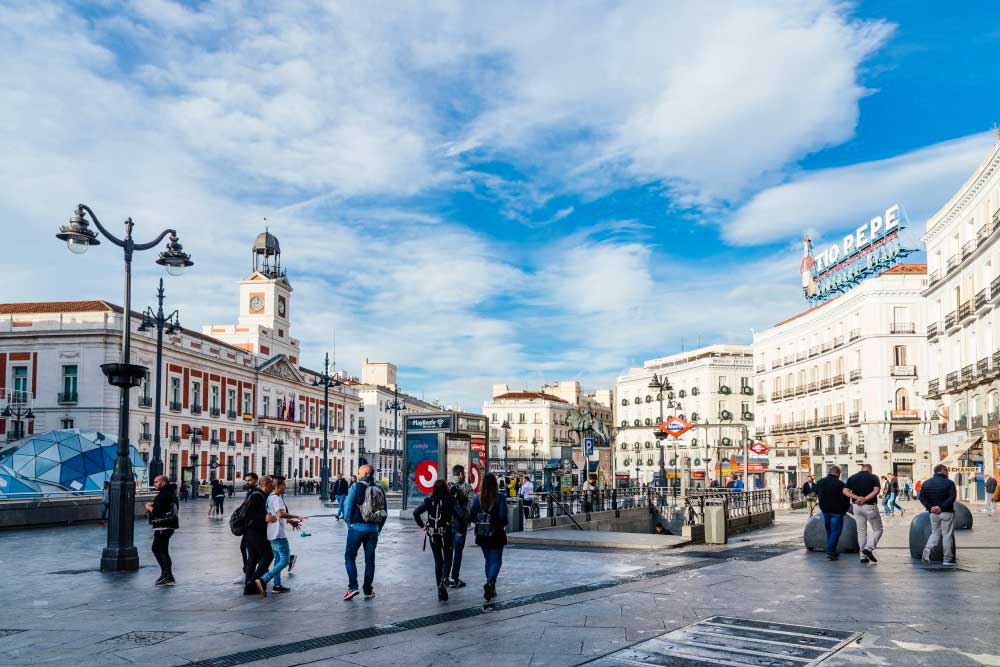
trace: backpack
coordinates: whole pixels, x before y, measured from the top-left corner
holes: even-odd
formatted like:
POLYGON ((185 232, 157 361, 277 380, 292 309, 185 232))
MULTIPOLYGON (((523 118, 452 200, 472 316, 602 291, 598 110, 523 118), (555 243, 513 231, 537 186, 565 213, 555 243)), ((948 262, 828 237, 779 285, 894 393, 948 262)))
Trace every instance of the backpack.
POLYGON ((360 480, 359 483, 364 485, 365 488, 362 501, 359 507, 361 518, 364 523, 383 524, 387 518, 386 503, 386 498, 383 489, 375 484, 369 484, 360 480))
POLYGON ((249 502, 254 493, 260 493, 260 491, 255 489, 233 513, 230 518, 229 522, 231 533, 235 536, 242 536, 246 533, 247 525, 246 514, 249 502))
POLYGON ((494 524, 491 507, 491 510, 481 511, 477 514, 475 525, 475 533, 476 537, 491 538, 494 534, 494 524))
POLYGON ((450 530, 450 519, 446 517, 443 509, 444 501, 440 498, 433 498, 430 504, 431 509, 428 511, 427 532, 431 535, 446 535, 450 530))

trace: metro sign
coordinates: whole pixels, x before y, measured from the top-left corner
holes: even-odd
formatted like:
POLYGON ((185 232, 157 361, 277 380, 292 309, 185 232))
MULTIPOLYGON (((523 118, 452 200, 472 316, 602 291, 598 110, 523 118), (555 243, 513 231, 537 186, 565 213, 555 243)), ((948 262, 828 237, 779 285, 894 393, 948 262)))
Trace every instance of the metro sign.
POLYGON ((758 455, 766 454, 769 450, 768 446, 762 442, 756 442, 749 447, 750 451, 758 455))
POLYGON ((676 438, 693 428, 693 425, 682 419, 675 417, 670 417, 661 424, 660 424, 658 428, 665 433, 676 438))

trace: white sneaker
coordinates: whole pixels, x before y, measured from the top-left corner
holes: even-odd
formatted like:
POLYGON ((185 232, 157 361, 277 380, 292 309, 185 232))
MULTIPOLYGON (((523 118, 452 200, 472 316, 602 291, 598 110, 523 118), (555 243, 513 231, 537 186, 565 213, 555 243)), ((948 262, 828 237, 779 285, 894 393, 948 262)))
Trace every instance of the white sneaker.
POLYGON ((232 582, 232 584, 245 584, 245 575, 240 575, 239 577, 235 578, 232 582))

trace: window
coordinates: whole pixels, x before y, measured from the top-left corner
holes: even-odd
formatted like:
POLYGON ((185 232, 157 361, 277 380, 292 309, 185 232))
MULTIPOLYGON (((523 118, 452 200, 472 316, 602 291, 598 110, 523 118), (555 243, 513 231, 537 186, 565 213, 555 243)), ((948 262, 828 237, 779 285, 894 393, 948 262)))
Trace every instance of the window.
POLYGON ((171 377, 170 382, 170 399, 172 403, 179 404, 180 402, 181 383, 180 378, 175 377, 171 377))
POLYGON ((741 377, 741 388, 747 388, 751 386, 750 383, 750 378, 748 377, 741 377))
POLYGON ((251 407, 252 396, 250 392, 245 392, 243 396, 243 412, 245 415, 252 414, 252 405, 251 407))
POLYGON ((12 371, 14 390, 13 401, 17 403, 23 403, 27 401, 28 397, 28 368, 25 366, 15 366, 12 371))
POLYGON ((219 405, 220 398, 219 387, 216 385, 212 385, 210 389, 210 409, 218 411, 220 406, 219 405))
POLYGON ((201 383, 198 381, 194 381, 192 384, 192 402, 194 406, 201 407, 201 383))
POLYGON ((179 441, 180 436, 179 429, 178 425, 171 426, 171 431, 170 436, 172 440, 179 441))
POLYGON ((909 409, 909 401, 906 389, 901 388, 896 391, 895 398, 895 409, 898 411, 904 411, 909 409))
POLYGON ((316 407, 311 405, 309 408, 309 422, 312 426, 316 424, 316 407))
POLYGON ((265 417, 269 417, 269 412, 270 398, 264 395, 262 403, 262 414, 261 416, 265 417))
POLYGON ((63 390, 65 397, 69 400, 74 400, 77 394, 78 386, 78 369, 77 365, 63 365, 63 390))
MULTIPOLYGON (((74 419, 63 419, 61 428, 65 430, 74 428, 74 419)), ((143 432, 148 432, 147 430, 143 432)), ((146 428, 148 429, 148 425, 146 428)))
POLYGON ((236 389, 228 389, 227 394, 227 411, 235 413, 236 409, 236 389))
POLYGON ((147 369, 145 372, 143 381, 142 386, 141 399, 150 399, 150 371, 147 369))
POLYGON ((718 385, 720 388, 726 386, 728 386, 727 377, 728 376, 719 376, 718 381, 718 385))
POLYGON ((898 345, 893 348, 894 365, 901 366, 907 365, 907 346, 903 345, 898 345))

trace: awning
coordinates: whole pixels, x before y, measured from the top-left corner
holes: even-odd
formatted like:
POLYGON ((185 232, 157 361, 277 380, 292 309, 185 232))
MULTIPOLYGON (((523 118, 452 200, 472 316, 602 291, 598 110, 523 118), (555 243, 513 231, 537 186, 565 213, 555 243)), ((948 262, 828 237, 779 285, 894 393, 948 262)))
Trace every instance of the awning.
POLYGON ((983 436, 979 435, 967 439, 958 447, 949 453, 941 462, 944 466, 953 467, 958 461, 962 459, 969 450, 981 442, 983 436))

